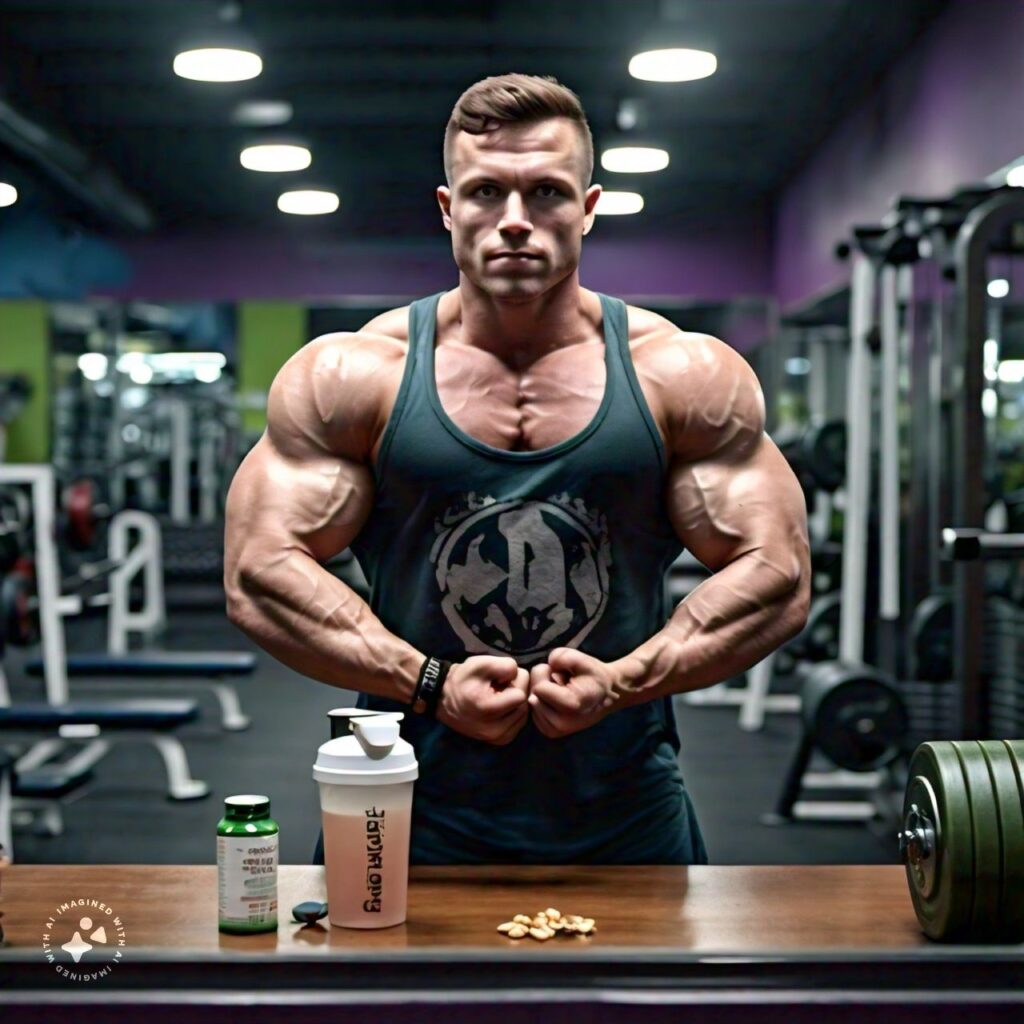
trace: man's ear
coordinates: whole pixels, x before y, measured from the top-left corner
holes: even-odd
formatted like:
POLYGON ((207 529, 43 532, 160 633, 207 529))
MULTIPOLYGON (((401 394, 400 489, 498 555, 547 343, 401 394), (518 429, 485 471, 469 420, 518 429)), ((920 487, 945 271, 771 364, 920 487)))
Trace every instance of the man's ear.
POLYGON ((451 231, 452 225, 450 213, 451 201, 451 190, 446 186, 439 186, 436 191, 436 196, 442 215, 442 220, 446 230, 451 231))
POLYGON ((601 185, 594 184, 586 191, 584 202, 585 215, 583 233, 585 235, 589 233, 594 223, 596 206, 603 190, 601 185))

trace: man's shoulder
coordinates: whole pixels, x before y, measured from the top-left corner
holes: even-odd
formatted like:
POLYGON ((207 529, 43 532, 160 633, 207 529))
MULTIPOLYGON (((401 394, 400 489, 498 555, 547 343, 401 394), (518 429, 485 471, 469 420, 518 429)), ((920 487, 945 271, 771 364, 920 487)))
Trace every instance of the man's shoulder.
POLYGON ((366 458, 390 402, 400 383, 407 355, 408 341, 386 331, 388 325, 377 318, 359 331, 326 333, 313 338, 291 357, 278 373, 268 395, 268 425, 279 446, 288 447, 289 435, 294 432, 312 446, 362 461, 366 458))
POLYGON ((407 344, 409 339, 408 331, 409 305, 405 305, 384 312, 367 322, 358 333, 393 339, 407 344))
POLYGON ((629 307, 631 352, 635 368, 654 409, 665 427, 673 452, 695 457, 717 448, 731 431, 758 433, 764 427, 764 405, 760 385, 750 365, 740 353, 721 339, 701 332, 686 331, 660 315, 637 307, 629 307))
POLYGON ((403 365, 408 351, 408 332, 399 326, 399 319, 393 315, 400 311, 389 311, 355 331, 332 332, 317 336, 307 343, 300 352, 305 371, 319 373, 331 371, 337 385, 362 384, 403 365))
MULTIPOLYGON (((703 368, 712 370, 725 369, 738 370, 747 363, 738 352, 725 342, 709 334, 685 330, 658 313, 638 307, 628 305, 629 341, 634 360, 639 365, 649 365, 660 372, 672 371, 668 375, 673 378, 684 369, 697 370, 703 368)), ((691 371, 690 377, 698 376, 691 371)))
POLYGON ((629 341, 631 345, 635 345, 658 339, 666 335, 679 332, 679 328, 666 318, 652 311, 636 306, 626 304, 627 317, 629 332, 629 341))

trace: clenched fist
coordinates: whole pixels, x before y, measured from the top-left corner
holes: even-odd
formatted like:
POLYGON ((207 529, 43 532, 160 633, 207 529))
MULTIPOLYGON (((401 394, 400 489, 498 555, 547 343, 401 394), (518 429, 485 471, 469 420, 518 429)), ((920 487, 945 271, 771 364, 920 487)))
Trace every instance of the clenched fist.
POLYGON ((557 648, 550 653, 546 664, 535 665, 530 671, 528 704, 535 726, 544 736, 555 739, 586 729, 603 719, 619 702, 621 695, 615 672, 610 665, 573 648, 557 648))
POLYGON ((529 717, 528 695, 529 673, 509 657, 473 656, 451 666, 442 690, 436 716, 442 723, 465 736, 495 745, 506 745, 512 742, 529 717))

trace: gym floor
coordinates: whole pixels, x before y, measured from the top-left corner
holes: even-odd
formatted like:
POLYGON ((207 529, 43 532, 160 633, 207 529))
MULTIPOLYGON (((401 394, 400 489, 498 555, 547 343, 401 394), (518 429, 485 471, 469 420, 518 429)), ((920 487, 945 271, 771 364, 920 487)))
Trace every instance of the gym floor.
MULTIPOLYGON (((257 649, 258 670, 238 685, 243 708, 253 721, 249 731, 230 733, 219 730, 213 697, 201 697, 202 719, 180 730, 194 777, 208 781, 212 795, 196 802, 171 802, 165 796, 163 768, 155 751, 137 743, 118 744, 96 767, 93 782, 63 801, 64 834, 45 838, 20 829, 15 835, 16 857, 22 863, 103 863, 194 864, 215 862, 215 829, 226 795, 261 791, 271 796, 273 816, 281 823, 281 863, 310 863, 319 827, 319 804, 310 769, 318 746, 326 737, 326 711, 354 702, 353 692, 337 690, 294 673, 257 649)), ((773 807, 798 736, 798 719, 791 715, 772 715, 758 734, 739 731, 734 709, 691 706, 676 698, 676 710, 683 741, 681 767, 696 805, 712 864, 896 864, 896 843, 860 824, 796 823, 774 828, 761 825, 759 816, 773 807)), ((215 610, 170 610, 168 630, 159 645, 174 650, 255 650, 242 634, 215 610)), ((40 700, 41 682, 21 672, 22 652, 13 651, 6 664, 13 700, 40 700)), ((103 619, 68 621, 68 652, 85 651, 101 637, 103 619)), ((123 682, 101 687, 102 680, 74 680, 73 696, 110 695, 123 690, 123 682)), ((171 681, 154 680, 133 688, 133 694, 179 696, 171 681)), ((175 608, 175 594, 168 592, 169 607, 175 608)))

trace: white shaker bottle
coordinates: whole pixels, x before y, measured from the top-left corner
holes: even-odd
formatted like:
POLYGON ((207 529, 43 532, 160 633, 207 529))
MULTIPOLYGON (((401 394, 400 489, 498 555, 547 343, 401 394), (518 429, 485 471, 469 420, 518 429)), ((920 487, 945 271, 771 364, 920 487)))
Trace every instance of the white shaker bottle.
POLYGON ((319 786, 324 838, 324 855, 330 925, 352 928, 381 928, 400 924, 406 920, 411 809, 414 781, 418 776, 418 766, 412 746, 398 735, 402 714, 354 708, 341 708, 329 711, 332 739, 320 745, 313 775, 319 786))

